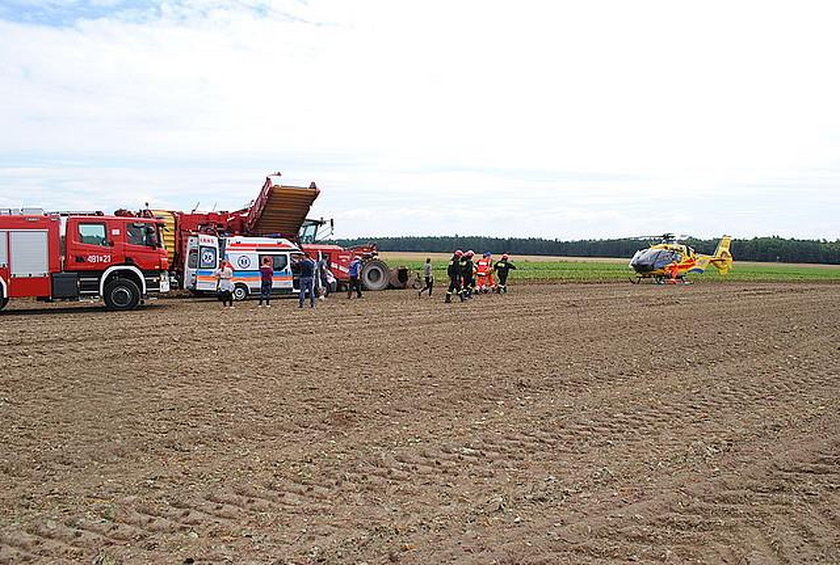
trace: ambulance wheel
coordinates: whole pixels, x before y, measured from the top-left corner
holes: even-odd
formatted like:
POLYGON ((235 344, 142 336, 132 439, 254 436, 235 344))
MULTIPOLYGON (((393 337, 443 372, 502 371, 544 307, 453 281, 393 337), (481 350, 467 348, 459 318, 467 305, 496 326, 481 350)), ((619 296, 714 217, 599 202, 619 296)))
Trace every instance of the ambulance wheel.
POLYGON ((234 288, 232 293, 234 300, 238 301, 242 301, 246 299, 249 294, 249 290, 245 285, 241 284, 237 284, 234 288))
POLYGON ((7 304, 8 304, 9 300, 7 297, 4 297, 0 298, 0 310, 4 309, 7 304))
POLYGON ((131 310, 137 308, 141 300, 141 293, 137 284, 129 279, 118 278, 113 280, 106 285, 104 292, 104 299, 106 306, 109 310, 122 311, 131 310))

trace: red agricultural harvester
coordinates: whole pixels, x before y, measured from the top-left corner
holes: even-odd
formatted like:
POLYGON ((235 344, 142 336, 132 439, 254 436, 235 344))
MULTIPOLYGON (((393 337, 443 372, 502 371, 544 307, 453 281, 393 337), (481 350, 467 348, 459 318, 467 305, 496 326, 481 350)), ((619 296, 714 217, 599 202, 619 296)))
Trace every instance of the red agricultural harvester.
MULTIPOLYGON (((349 264, 354 256, 361 258, 364 264, 361 273, 362 284, 369 290, 382 290, 390 287, 404 288, 408 277, 404 268, 391 271, 385 262, 379 259, 376 244, 347 248, 321 242, 320 232, 327 228, 331 234, 332 221, 307 219, 311 207, 320 192, 314 182, 307 187, 283 185, 279 183, 279 174, 268 175, 257 198, 248 207, 230 212, 189 212, 147 209, 137 213, 118 209, 117 215, 134 215, 159 219, 165 224, 163 239, 169 255, 172 276, 178 287, 193 291, 202 291, 195 281, 215 266, 218 260, 226 255, 226 242, 235 237, 240 244, 249 238, 267 238, 292 242, 303 253, 315 259, 326 258, 339 288, 349 282, 349 264), (219 238, 215 250, 210 237, 219 238)), ((241 290, 233 294, 240 299, 245 298, 251 291, 245 281, 236 287, 241 290)), ((249 265, 241 267, 249 273, 259 267, 243 259, 249 265)), ((259 245, 271 246, 271 242, 264 242, 259 245)))
POLYGON ((98 213, 45 213, 40 209, 0 210, 0 310, 13 298, 34 298, 45 301, 72 300, 101 297, 110 310, 130 310, 136 308, 146 296, 169 291, 169 258, 162 244, 163 221, 152 218, 133 218, 108 216, 98 213))

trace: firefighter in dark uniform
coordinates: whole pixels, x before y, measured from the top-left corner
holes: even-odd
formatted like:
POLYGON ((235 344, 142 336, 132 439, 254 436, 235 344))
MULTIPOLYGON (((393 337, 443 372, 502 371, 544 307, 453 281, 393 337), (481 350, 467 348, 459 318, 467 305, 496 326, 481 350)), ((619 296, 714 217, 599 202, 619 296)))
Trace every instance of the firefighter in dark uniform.
POLYGON ((449 286, 445 296, 445 303, 450 303, 452 298, 453 293, 458 295, 462 302, 464 299, 461 286, 462 275, 461 266, 461 260, 463 257, 463 252, 460 250, 456 250, 450 260, 447 267, 447 274, 450 280, 449 286))
POLYGON ((461 270, 463 282, 463 286, 461 291, 463 296, 467 298, 472 298, 472 294, 474 290, 475 281, 474 276, 474 264, 473 259, 475 251, 469 250, 463 254, 461 265, 461 270))
POLYGON ((498 277, 497 293, 507 293, 507 286, 506 284, 508 276, 510 270, 515 270, 516 266, 510 262, 507 254, 504 254, 499 261, 494 264, 494 269, 498 277))

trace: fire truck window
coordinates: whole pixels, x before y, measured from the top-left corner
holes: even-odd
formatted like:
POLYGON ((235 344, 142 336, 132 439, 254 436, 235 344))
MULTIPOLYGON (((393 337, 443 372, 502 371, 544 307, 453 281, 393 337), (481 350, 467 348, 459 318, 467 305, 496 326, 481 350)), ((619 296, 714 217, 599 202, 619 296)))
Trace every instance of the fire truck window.
POLYGON ((137 224, 130 224, 127 229, 128 244, 132 245, 152 247, 158 247, 156 233, 154 226, 146 224, 139 223, 137 224))
POLYGON ((189 251, 188 258, 188 268, 193 269, 197 268, 198 264, 198 249, 193 249, 189 251))
POLYGON ((79 224, 79 239, 80 243, 93 245, 106 246, 106 230, 104 224, 79 224))

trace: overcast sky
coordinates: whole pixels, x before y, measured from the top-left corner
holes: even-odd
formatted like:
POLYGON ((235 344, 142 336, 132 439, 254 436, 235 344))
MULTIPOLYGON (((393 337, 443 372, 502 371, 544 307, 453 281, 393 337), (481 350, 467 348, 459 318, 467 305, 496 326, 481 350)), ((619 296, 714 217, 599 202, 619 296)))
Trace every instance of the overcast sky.
POLYGON ((336 236, 479 234, 573 239, 629 236, 670 231, 708 238, 721 234, 840 239, 840 75, 838 71, 840 3, 833 1, 529 1, 207 0, 0 0, 0 207, 38 206, 50 209, 103 209, 151 207, 235 209, 256 197, 266 174, 280 169, 289 185, 316 182, 323 191, 311 215, 336 218, 336 236))

